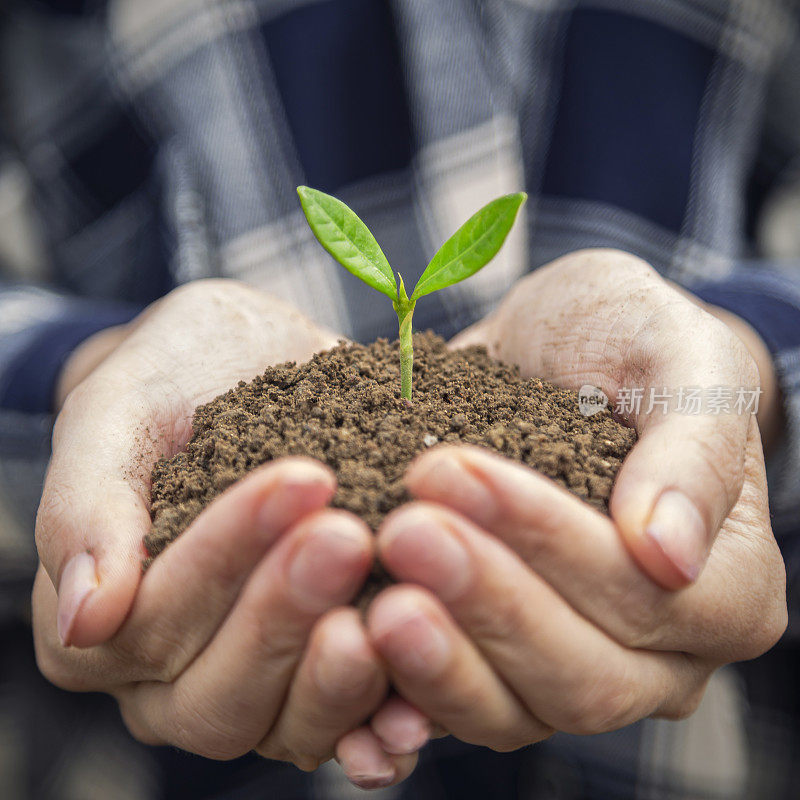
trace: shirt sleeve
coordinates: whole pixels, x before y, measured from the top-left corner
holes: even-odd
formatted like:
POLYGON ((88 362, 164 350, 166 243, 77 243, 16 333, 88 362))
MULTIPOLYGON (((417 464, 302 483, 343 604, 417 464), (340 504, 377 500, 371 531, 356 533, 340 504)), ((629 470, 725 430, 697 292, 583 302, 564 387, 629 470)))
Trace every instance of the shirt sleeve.
POLYGON ((0 284, 0 410, 46 415, 52 413, 55 386, 63 364, 72 351, 87 338, 103 329, 130 321, 141 309, 126 304, 73 297, 27 285, 0 284))

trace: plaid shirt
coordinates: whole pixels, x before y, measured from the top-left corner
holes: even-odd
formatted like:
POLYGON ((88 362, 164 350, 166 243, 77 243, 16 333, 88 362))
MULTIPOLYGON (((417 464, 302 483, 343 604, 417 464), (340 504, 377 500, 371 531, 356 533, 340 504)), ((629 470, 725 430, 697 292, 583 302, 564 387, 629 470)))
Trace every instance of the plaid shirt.
MULTIPOLYGON (((700 713, 686 722, 645 721, 618 733, 585 739, 563 736, 519 754, 501 756, 450 742, 435 745, 407 788, 374 796, 445 797, 788 797, 797 783, 794 730, 800 548, 796 547, 800 502, 800 260, 765 263, 752 237, 765 199, 800 153, 800 71, 796 5, 790 0, 112 0, 7 0, 0 15, 3 135, 0 193, 0 613, 13 619, 35 563, 30 532, 48 454, 54 380, 66 356, 91 333, 126 319, 176 285, 209 275, 243 279, 289 301, 322 323, 362 341, 392 333, 391 311, 331 261, 312 238, 297 204, 294 186, 304 183, 334 192, 359 211, 395 266, 412 280, 441 241, 488 197, 525 188, 530 196, 524 218, 500 256, 473 279, 430 298, 416 313, 417 324, 450 335, 485 314, 521 274, 581 246, 612 246, 639 254, 665 275, 751 322, 773 353, 786 404, 786 435, 769 469, 774 523, 788 563, 792 622, 784 647, 744 668, 717 676, 700 713)), ((310 777, 264 762, 211 766, 163 753, 159 781, 178 797, 174 775, 203 774, 190 796, 250 797, 257 786, 271 797, 350 797, 327 768, 310 777)), ((153 755, 109 736, 93 738, 89 761, 96 778, 114 761, 96 755, 113 746, 141 771, 154 765, 153 755)), ((35 785, 59 786, 59 762, 35 769, 35 785)))

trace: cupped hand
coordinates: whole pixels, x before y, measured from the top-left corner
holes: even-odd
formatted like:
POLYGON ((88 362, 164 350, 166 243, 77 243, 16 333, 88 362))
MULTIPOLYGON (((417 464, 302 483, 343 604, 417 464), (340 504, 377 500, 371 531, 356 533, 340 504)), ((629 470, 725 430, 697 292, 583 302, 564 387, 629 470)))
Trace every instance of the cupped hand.
POLYGON ((779 414, 774 372, 763 342, 739 319, 736 332, 683 292, 669 284, 641 259, 616 250, 587 250, 568 255, 540 269, 518 283, 493 314, 452 341, 457 348, 472 343, 486 344, 492 355, 519 366, 523 374, 541 376, 561 386, 578 389, 587 384, 602 389, 625 422, 635 428, 639 438, 617 477, 609 509, 636 560, 652 578, 667 588, 679 588, 697 579, 719 528, 737 504, 746 478, 746 453, 763 462, 758 426, 745 406, 737 406, 737 397, 749 403, 761 391, 759 423, 772 434, 779 414), (703 404, 698 414, 686 398, 699 387, 703 404), (727 406, 712 403, 714 395, 726 398, 727 406))
MULTIPOLYGON (((786 627, 784 568, 770 525, 763 455, 755 416, 646 413, 630 414, 640 438, 621 469, 611 500, 611 520, 528 468, 473 448, 438 448, 424 455, 411 467, 405 483, 418 501, 396 511, 385 522, 378 536, 379 557, 402 585, 387 590, 374 601, 367 621, 372 643, 383 656, 400 695, 439 726, 466 741, 505 750, 538 741, 556 730, 587 734, 610 730, 648 716, 683 717, 694 709, 713 670, 724 663, 758 656, 774 643, 786 627)), ((613 401, 622 387, 672 388, 716 385, 758 387, 759 377, 751 356, 730 329, 663 281, 642 261, 614 251, 592 251, 568 256, 521 281, 493 316, 456 339, 456 344, 484 343, 496 357, 519 364, 524 372, 576 388, 588 383, 602 388, 613 401)))
POLYGON ((104 691, 115 695, 131 732, 145 742, 171 744, 211 758, 232 758, 252 750, 311 769, 332 756, 340 739, 340 759, 348 775, 363 782, 400 780, 412 770, 415 756, 387 754, 374 734, 360 727, 385 699, 388 678, 355 610, 345 606, 359 590, 373 560, 373 538, 364 524, 353 516, 327 507, 336 487, 333 474, 319 463, 304 459, 288 459, 258 468, 218 497, 142 575, 143 537, 149 527, 149 472, 156 458, 177 453, 187 443, 194 407, 277 361, 305 359, 336 341, 334 335, 313 325, 297 312, 261 292, 231 281, 203 281, 177 290, 152 306, 128 328, 108 334, 114 345, 98 355, 91 343, 68 363, 61 386, 66 397, 55 426, 52 455, 38 515, 36 535, 41 562, 34 589, 34 630, 38 662, 44 674, 59 686, 76 691, 104 691))

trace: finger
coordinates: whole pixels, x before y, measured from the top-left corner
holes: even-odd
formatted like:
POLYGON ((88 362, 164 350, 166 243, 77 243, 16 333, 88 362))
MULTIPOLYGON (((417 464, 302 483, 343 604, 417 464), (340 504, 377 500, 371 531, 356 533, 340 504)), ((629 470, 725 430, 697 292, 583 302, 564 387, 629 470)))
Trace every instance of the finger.
POLYGON ((124 375, 116 375, 113 384, 101 375, 97 374, 71 392, 56 422, 53 434, 53 451, 36 520, 36 541, 40 559, 58 593, 57 627, 62 642, 85 648, 106 641, 117 631, 128 614, 140 580, 144 550, 141 541, 150 527, 148 474, 150 464, 165 451, 168 442, 185 440, 188 430, 178 430, 192 414, 177 398, 169 409, 165 399, 144 398, 140 391, 127 384, 124 375))
POLYGON ((110 469, 88 469, 60 451, 55 451, 46 479, 36 525, 36 538, 40 559, 58 592, 57 627, 62 644, 86 647, 105 641, 118 629, 128 612, 141 576, 141 562, 144 555, 141 542, 150 525, 149 512, 143 499, 121 475, 110 469))
POLYGON ((389 588, 376 597, 368 611, 368 629, 373 643, 384 658, 398 692, 427 716, 463 741, 502 750, 511 750, 548 737, 553 731, 530 714, 498 676, 476 647, 458 627, 434 597, 416 587, 402 585, 389 588))
MULTIPOLYGON (((545 724, 572 733, 596 733, 621 727, 641 718, 689 702, 706 673, 696 668, 694 660, 684 654, 656 653, 624 648, 578 613, 514 553, 501 542, 447 509, 415 503, 390 514, 379 533, 378 543, 381 560, 398 580, 413 581, 435 593, 496 672, 523 702, 528 710, 545 724)), ((400 652, 388 654, 370 620, 370 632, 393 673, 400 652)), ((430 709, 398 683, 399 690, 427 713, 430 709)))
POLYGON ((313 770, 333 756, 336 743, 343 735, 361 725, 377 707, 386 694, 387 680, 378 656, 370 644, 359 614, 354 608, 338 608, 328 613, 315 626, 279 717, 269 734, 256 750, 266 757, 288 760, 303 769, 313 770))
POLYGON ((718 530, 738 499, 742 487, 748 423, 756 427, 755 418, 744 415, 700 416, 673 413, 651 416, 641 427, 639 440, 626 458, 617 477, 609 506, 611 513, 636 560, 648 574, 666 588, 676 589, 696 581, 703 568, 718 530))
POLYGON ((783 572, 769 522, 766 480, 756 437, 748 445, 745 488, 715 544, 712 557, 698 582, 677 593, 662 589, 639 570, 610 519, 591 508, 552 481, 527 468, 477 447, 437 448, 421 456, 406 473, 406 484, 415 497, 447 506, 501 539, 578 611, 623 644, 635 648, 683 651, 724 662, 753 658, 767 648, 784 615, 783 603, 774 590, 774 575, 783 572), (750 586, 748 602, 743 604, 737 586, 750 586))
POLYGON ((367 527, 351 514, 327 509, 301 520, 264 558, 249 577, 229 615, 210 643, 174 684, 138 683, 120 701, 133 724, 183 749, 213 758, 232 758, 254 749, 269 733, 276 720, 310 632, 317 619, 332 608, 349 602, 363 583, 371 563, 373 538, 367 527))
POLYGON ((47 658, 50 679, 62 687, 80 691, 103 690, 132 681, 157 680, 172 682, 203 648, 230 609, 244 581, 269 547, 294 523, 307 514, 324 506, 335 490, 333 475, 319 463, 304 459, 286 459, 254 470, 213 501, 178 539, 155 560, 141 584, 128 619, 114 639, 80 655, 74 648, 64 649, 57 640, 55 604, 38 578, 34 596, 42 613, 37 616, 37 642, 42 658, 47 658))
POLYGON ((670 398, 668 412, 659 407, 632 409, 628 421, 635 425, 640 439, 625 460, 616 480, 609 509, 634 557, 650 576, 667 588, 677 589, 697 579, 720 527, 737 500, 743 484, 745 449, 751 424, 755 426, 755 417, 735 405, 736 392, 758 392, 758 369, 743 343, 721 322, 690 302, 669 303, 653 314, 646 331, 634 342, 616 343, 629 349, 627 363, 637 365, 645 393, 666 391, 670 398), (705 406, 697 413, 676 410, 680 390, 701 385, 707 401, 711 387, 717 386, 731 394, 727 410, 714 414, 705 406), (699 339, 695 330, 704 331, 699 339))
POLYGON ((413 771, 417 762, 417 755, 390 755, 384 752, 375 736, 369 728, 365 726, 348 733, 339 742, 336 749, 336 758, 348 779, 357 787, 367 790, 382 788, 396 784, 406 779, 413 771))
POLYGON ((395 694, 386 700, 370 720, 370 728, 378 738, 384 750, 388 753, 399 755, 411 754, 420 750, 431 738, 431 726, 429 718, 403 698, 395 694))
POLYGON ((305 516, 320 509, 329 502, 335 490, 335 478, 325 466, 311 459, 290 458, 271 463, 252 471, 213 501, 182 534, 155 559, 143 579, 129 619, 106 649, 119 661, 115 671, 124 682, 147 680, 173 681, 209 641, 230 610, 247 578, 264 555, 287 530, 305 516))

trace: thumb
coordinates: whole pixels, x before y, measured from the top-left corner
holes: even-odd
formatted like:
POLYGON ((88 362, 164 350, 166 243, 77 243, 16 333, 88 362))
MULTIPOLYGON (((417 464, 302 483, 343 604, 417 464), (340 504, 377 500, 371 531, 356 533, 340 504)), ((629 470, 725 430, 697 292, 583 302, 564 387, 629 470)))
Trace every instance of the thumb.
POLYGON ((720 526, 737 501, 743 485, 745 456, 748 435, 758 435, 755 416, 732 414, 697 416, 672 412, 647 417, 641 427, 639 440, 625 460, 617 478, 610 502, 610 513, 620 530, 633 557, 651 578, 668 589, 677 589, 693 582, 700 574, 720 526))
POLYGON ((73 401, 59 416, 54 433, 53 454, 45 482, 36 522, 36 541, 40 559, 58 594, 57 626, 60 639, 65 646, 90 647, 106 641, 115 634, 131 608, 141 576, 141 565, 144 554, 142 539, 150 527, 145 480, 133 466, 139 458, 143 466, 147 458, 137 448, 137 438, 121 429, 122 420, 131 420, 116 407, 116 420, 108 419, 107 412, 92 413, 92 402, 76 412, 73 401))

